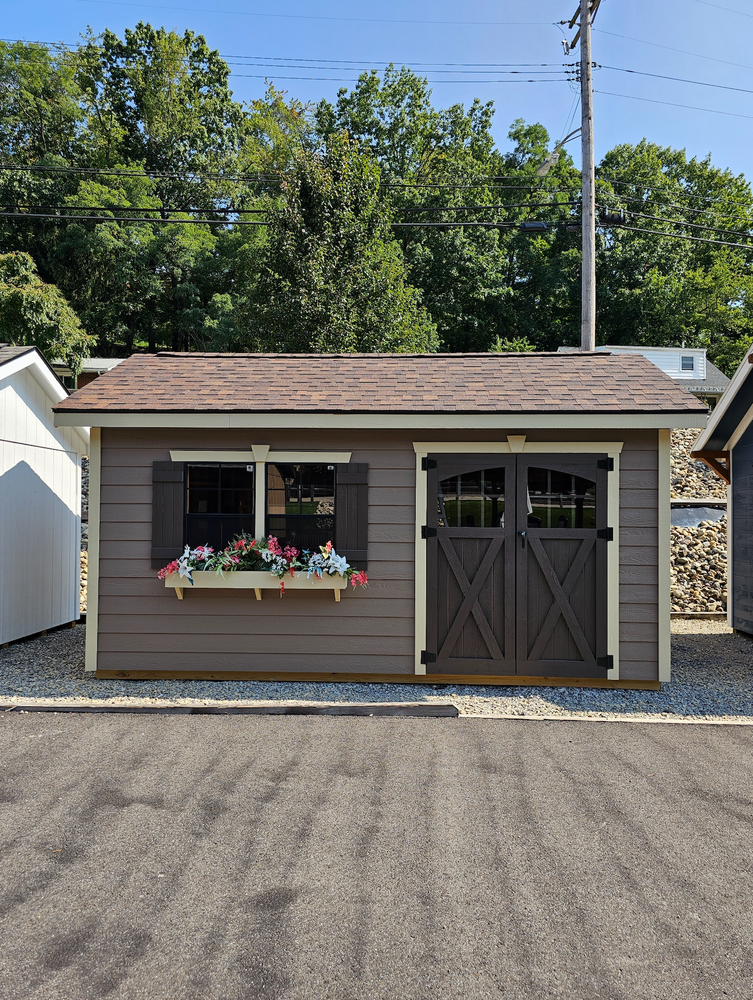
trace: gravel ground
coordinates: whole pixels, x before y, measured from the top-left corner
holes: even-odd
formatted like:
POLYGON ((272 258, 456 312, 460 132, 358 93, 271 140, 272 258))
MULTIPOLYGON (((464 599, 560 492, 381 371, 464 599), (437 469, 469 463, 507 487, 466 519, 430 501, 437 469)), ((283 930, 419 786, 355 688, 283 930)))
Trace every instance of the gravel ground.
POLYGON ((464 716, 538 716, 653 719, 753 720, 753 645, 750 640, 735 634, 722 621, 673 620, 673 681, 659 692, 570 688, 501 688, 452 685, 446 686, 240 681, 98 680, 83 673, 84 628, 67 629, 0 650, 0 698, 5 704, 54 701, 100 704, 182 705, 292 703, 453 702, 464 716))
POLYGON ((671 431, 671 498, 716 498, 724 501, 728 495, 726 485, 705 463, 691 459, 690 452, 699 432, 695 429, 682 429, 671 431))

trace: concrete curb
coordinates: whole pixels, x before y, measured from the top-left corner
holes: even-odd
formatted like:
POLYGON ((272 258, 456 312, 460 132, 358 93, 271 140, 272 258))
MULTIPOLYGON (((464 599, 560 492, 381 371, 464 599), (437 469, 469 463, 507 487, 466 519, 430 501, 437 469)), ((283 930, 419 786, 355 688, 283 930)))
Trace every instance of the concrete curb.
POLYGON ((222 706, 218 705, 198 706, 167 705, 161 706, 127 705, 96 705, 69 703, 29 703, 25 704, 0 704, 0 712, 28 713, 35 712, 58 713, 101 714, 217 715, 253 715, 322 716, 401 717, 457 718, 459 714, 458 707, 449 703, 389 703, 309 705, 305 704, 250 706, 222 706))

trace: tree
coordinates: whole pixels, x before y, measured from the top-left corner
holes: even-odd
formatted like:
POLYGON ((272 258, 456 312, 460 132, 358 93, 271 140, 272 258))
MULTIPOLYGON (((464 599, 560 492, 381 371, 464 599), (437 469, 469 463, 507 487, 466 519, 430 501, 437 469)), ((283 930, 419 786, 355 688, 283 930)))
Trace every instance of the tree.
POLYGON ((402 252, 391 233, 389 208, 379 195, 380 171, 371 156, 345 135, 332 135, 323 153, 299 156, 294 173, 282 180, 282 207, 271 210, 267 244, 248 319, 252 343, 256 349, 282 351, 352 352, 433 351, 437 344, 435 328, 421 302, 420 292, 408 283, 402 252))
POLYGON ((45 283, 39 278, 33 261, 28 255, 18 252, 0 255, 0 338, 12 344, 35 346, 49 359, 62 358, 76 375, 81 371, 81 359, 87 357, 94 339, 85 333, 75 313, 56 287, 45 283))

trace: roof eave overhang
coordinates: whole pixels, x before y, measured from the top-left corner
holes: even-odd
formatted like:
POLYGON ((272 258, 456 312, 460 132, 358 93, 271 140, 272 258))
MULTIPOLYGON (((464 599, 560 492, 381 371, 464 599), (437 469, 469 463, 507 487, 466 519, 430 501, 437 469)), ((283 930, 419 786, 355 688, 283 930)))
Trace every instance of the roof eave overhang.
POLYGON ((753 367, 746 356, 740 364, 730 383, 712 412, 707 425, 693 445, 693 451, 715 453, 729 450, 747 427, 753 418, 753 407, 749 395, 743 391, 753 367))
POLYGON ((554 411, 550 412, 400 412, 348 411, 224 411, 87 411, 64 408, 55 410, 56 426, 79 426, 83 424, 94 427, 151 428, 161 427, 219 429, 242 428, 371 429, 377 430, 418 429, 494 430, 499 429, 649 429, 704 428, 707 418, 706 410, 658 411, 603 411, 581 412, 554 411))

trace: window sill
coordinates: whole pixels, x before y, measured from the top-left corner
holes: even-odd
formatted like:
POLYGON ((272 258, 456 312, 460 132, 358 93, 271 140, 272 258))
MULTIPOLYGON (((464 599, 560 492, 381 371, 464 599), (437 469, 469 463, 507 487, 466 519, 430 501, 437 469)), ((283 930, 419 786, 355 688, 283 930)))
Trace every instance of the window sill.
MULTIPOLYGON (((263 590, 279 590, 281 581, 270 573, 259 571, 243 571, 231 572, 221 576, 214 572, 197 571, 193 572, 193 585, 185 579, 175 574, 165 577, 165 587, 175 589, 178 600, 183 600, 185 590, 212 589, 254 590, 257 601, 261 600, 263 590)), ((289 575, 284 578, 284 590, 333 591, 335 601, 340 602, 340 592, 347 588, 347 578, 338 576, 326 576, 320 579, 300 574, 294 577, 289 575)))

